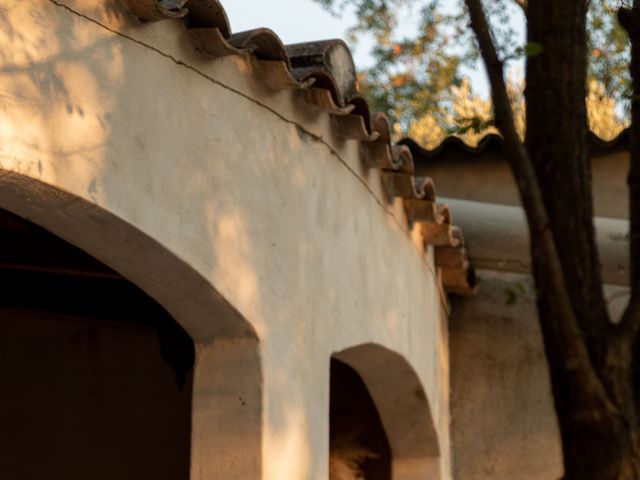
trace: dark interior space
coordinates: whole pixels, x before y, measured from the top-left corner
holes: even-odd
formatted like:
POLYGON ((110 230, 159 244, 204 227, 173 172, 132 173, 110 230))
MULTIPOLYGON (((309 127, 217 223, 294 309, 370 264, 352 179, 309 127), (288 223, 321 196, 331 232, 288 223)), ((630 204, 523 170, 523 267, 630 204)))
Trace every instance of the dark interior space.
POLYGON ((330 369, 330 444, 332 479, 363 478, 367 480, 391 480, 391 450, 380 417, 366 386, 356 371, 345 363, 332 358, 330 369), (348 467, 354 472, 350 475, 342 475, 346 468, 335 468, 338 463, 343 466, 348 467), (365 476, 357 476, 356 468, 365 476))
POLYGON ((130 282, 85 253, 46 231, 4 210, 0 210, 0 383, 0 478, 15 480, 181 480, 189 477, 191 399, 194 346, 189 336, 161 306, 130 282))

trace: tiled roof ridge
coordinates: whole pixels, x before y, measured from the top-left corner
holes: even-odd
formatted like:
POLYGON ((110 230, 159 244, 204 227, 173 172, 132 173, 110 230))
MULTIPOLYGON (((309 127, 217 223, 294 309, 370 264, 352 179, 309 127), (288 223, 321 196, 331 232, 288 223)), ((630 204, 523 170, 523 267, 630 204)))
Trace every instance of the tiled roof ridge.
POLYGON ((285 45, 273 31, 263 28, 237 33, 232 32, 225 10, 218 0, 126 0, 133 13, 143 22, 171 18, 183 20, 195 46, 203 55, 215 58, 233 55, 250 55, 257 65, 261 80, 272 90, 295 89, 307 103, 331 115, 336 133, 343 138, 360 141, 364 157, 369 167, 378 169, 388 196, 402 198, 409 225, 418 224, 422 228, 424 243, 435 247, 435 259, 444 287, 452 293, 468 294, 475 289, 474 271, 469 262, 461 230, 452 224, 448 205, 437 204, 434 184, 430 178, 416 176, 412 152, 406 145, 392 145, 389 121, 385 114, 379 112, 371 113, 366 99, 357 93, 356 72, 351 52, 343 40, 331 40, 285 45))
MULTIPOLYGON (((414 155, 420 158, 431 159, 442 156, 446 153, 453 152, 459 152, 474 155, 479 155, 483 153, 492 151, 499 152, 503 150, 503 139, 499 134, 493 133, 488 133, 480 139, 476 146, 467 144, 462 138, 453 135, 445 138, 442 142, 432 149, 426 148, 411 138, 404 138, 398 143, 408 147, 414 155)), ((600 155, 629 149, 629 128, 627 127, 618 134, 615 138, 608 140, 602 138, 592 131, 588 131, 588 140, 592 153, 600 155)))

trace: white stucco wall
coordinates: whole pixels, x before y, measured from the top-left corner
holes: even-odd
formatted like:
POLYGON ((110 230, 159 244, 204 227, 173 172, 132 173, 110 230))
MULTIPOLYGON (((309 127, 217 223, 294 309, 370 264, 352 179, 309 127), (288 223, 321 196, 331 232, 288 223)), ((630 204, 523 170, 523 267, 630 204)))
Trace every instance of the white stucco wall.
MULTIPOLYGON (((454 478, 462 480, 510 480, 516 478, 524 480, 545 480, 561 478, 563 474, 561 442, 555 413, 547 363, 537 313, 534 282, 529 274, 482 270, 478 272, 480 288, 477 295, 469 298, 459 298, 452 302, 450 327, 451 379, 451 402, 454 478)), ((612 320, 619 321, 628 298, 628 287, 605 284, 604 291, 612 320)))
POLYGON ((450 327, 452 380, 451 388, 452 428, 454 478, 461 480, 547 480, 561 478, 563 473, 561 448, 548 371, 537 315, 533 282, 529 275, 501 272, 479 271, 480 288, 478 294, 471 298, 453 301, 450 327))
MULTIPOLYGON (((524 213, 520 207, 449 198, 448 203, 456 213, 456 222, 463 227, 471 261, 478 269, 478 292, 475 296, 453 300, 450 318, 451 405, 454 478, 464 480, 506 480, 516 478, 524 480, 545 480, 562 477, 563 470, 561 444, 541 332, 537 313, 534 282, 530 275, 529 238, 524 213)), ((629 298, 628 221, 620 218, 594 217, 604 285, 604 294, 612 321, 617 322, 621 318, 629 298)), ((621 211, 620 205, 611 200, 610 205, 621 211)), ((594 177, 596 188, 600 179, 594 177)))
MULTIPOLYGON (((1 0, 0 11, 0 206, 24 216, 84 249, 145 288, 185 326, 198 342, 199 360, 222 355, 217 364, 228 363, 229 383, 241 369, 225 349, 257 337, 262 382, 259 415, 262 433, 258 461, 261 479, 326 479, 328 474, 329 361, 331 354, 359 344, 376 343, 403 356, 413 368, 426 393, 438 436, 442 478, 449 478, 447 333, 431 252, 424 253, 418 233, 408 231, 400 203, 388 204, 377 173, 362 166, 358 141, 340 141, 334 134, 329 116, 310 107, 292 91, 271 92, 252 73, 251 60, 238 57, 210 60, 196 53, 181 23, 170 21, 141 25, 127 11, 123 1, 79 0, 19 2, 1 0), (146 247, 121 234, 117 252, 107 219, 112 217, 152 240, 220 295, 219 302, 248 322, 247 330, 233 329, 219 312, 189 307, 189 279, 172 278, 171 261, 164 271, 146 247), (93 233, 82 236, 82 212, 93 212, 93 233), (229 339, 224 347, 208 355, 212 345, 221 345, 220 335, 229 339)), ((209 394, 222 386, 205 387, 217 373, 201 369, 195 376, 205 393, 194 391, 194 427, 217 431, 211 424, 224 419, 207 414, 209 394)), ((222 478, 221 466, 205 465, 209 452, 195 439, 194 449, 204 448, 191 478, 222 478)), ((225 458, 242 464, 241 439, 225 458)))

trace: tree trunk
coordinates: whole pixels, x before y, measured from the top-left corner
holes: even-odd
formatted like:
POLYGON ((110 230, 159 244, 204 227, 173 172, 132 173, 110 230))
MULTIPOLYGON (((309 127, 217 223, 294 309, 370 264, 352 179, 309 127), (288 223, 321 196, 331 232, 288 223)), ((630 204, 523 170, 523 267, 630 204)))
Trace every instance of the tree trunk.
MULTIPOLYGON (((489 76, 493 98, 496 124, 502 135, 529 224, 533 272, 537 290, 537 302, 564 454, 565 478, 569 480, 639 480, 640 474, 635 396, 632 381, 632 350, 640 324, 640 283, 632 279, 632 299, 619 327, 610 323, 604 298, 593 224, 590 163, 587 150, 586 91, 586 16, 588 0, 529 0, 528 7, 529 42, 539 44, 543 52, 527 60, 527 140, 525 149, 515 131, 504 79, 503 65, 498 56, 480 0, 466 0, 471 20, 489 76)), ((632 272, 640 256, 640 236, 634 238, 634 212, 632 208, 632 272)), ((640 169, 634 167, 630 176, 632 202, 640 197, 640 178, 635 179, 634 172, 640 176, 640 169)), ((640 125, 634 126, 640 141, 640 125)))
MULTIPOLYGON (((630 231, 629 235, 630 251, 630 275, 631 297, 624 319, 625 334, 632 345, 633 365, 632 364, 633 386, 635 392, 640 392, 640 340, 637 333, 640 328, 640 2, 635 0, 632 7, 621 8, 618 13, 619 22, 628 32, 631 45, 631 57, 630 70, 632 81, 632 121, 630 131, 630 169, 628 177, 630 212, 630 231)), ((635 397, 636 429, 640 418, 640 402, 637 393, 635 397)), ((636 442, 636 448, 640 447, 636 442)))
POLYGON ((587 0, 531 0, 528 5, 528 41, 542 45, 542 53, 527 59, 527 132, 526 145, 542 191, 551 229, 557 248, 570 301, 589 353, 591 364, 606 393, 604 397, 586 394, 584 389, 571 374, 571 362, 557 341, 557 293, 548 288, 548 265, 536 244, 532 240, 532 266, 538 292, 538 307, 562 441, 566 480, 605 480, 638 479, 637 440, 633 389, 631 385, 631 352, 626 341, 606 341, 609 337, 616 338, 618 334, 610 323, 603 294, 598 255, 594 234, 591 177, 587 138, 586 93, 586 26, 587 0))
POLYGON ((586 24, 587 0, 531 0, 528 6, 528 41, 542 45, 542 53, 528 58, 526 85, 527 113, 526 146, 538 177, 553 234, 560 257, 572 305, 588 344, 606 333, 609 323, 602 287, 598 256, 594 233, 590 162, 588 155, 586 103, 586 24))

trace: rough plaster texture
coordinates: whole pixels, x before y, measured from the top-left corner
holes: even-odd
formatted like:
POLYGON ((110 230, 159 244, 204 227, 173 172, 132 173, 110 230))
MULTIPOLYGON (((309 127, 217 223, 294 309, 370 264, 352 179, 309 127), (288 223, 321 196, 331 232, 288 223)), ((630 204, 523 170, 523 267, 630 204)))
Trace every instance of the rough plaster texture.
MULTIPOLYGON (((455 156, 448 155, 436 160, 422 162, 417 165, 417 173, 432 176, 437 186, 438 193, 446 197, 461 198, 474 201, 515 206, 520 206, 519 194, 504 153, 486 152, 478 155, 459 153, 455 156), (501 188, 494 188, 498 184, 501 188)), ((622 219, 628 218, 628 198, 626 184, 629 161, 628 151, 613 151, 605 155, 594 156, 591 160, 592 165, 594 212, 595 216, 622 219)))
POLYGON ((537 317, 531 279, 526 275, 480 271, 481 288, 475 297, 454 302, 450 324, 452 441, 454 446, 454 478, 462 480, 549 480, 561 478, 563 470, 559 439, 547 369, 537 317))
MULTIPOLYGON (((560 445, 543 346, 539 328, 532 280, 530 276, 529 237, 523 212, 520 207, 448 198, 447 202, 455 213, 456 221, 464 230, 470 258, 479 271, 479 291, 472 297, 455 299, 450 318, 451 404, 454 479, 500 479, 548 480, 562 477, 562 463, 560 445)), ((619 321, 629 297, 628 278, 628 220, 597 217, 595 223, 604 281, 610 282, 604 289, 612 320, 619 321)))
MULTIPOLYGON (((457 298, 452 304, 450 327, 451 383, 451 406, 454 478, 462 480, 497 479, 547 480, 561 478, 563 472, 560 442, 546 360, 539 326, 532 278, 526 274, 481 270, 478 272, 480 288, 476 296, 468 298, 457 298)), ((628 287, 605 285, 605 296, 608 300, 611 317, 616 322, 621 316, 628 297, 628 287)))
MULTIPOLYGON (((431 252, 423 252, 419 235, 407 229, 400 203, 388 204, 377 173, 362 166, 357 142, 336 139, 328 115, 312 109, 291 91, 270 92, 254 76, 251 61, 236 56, 212 61, 195 52, 182 25, 176 21, 140 25, 118 0, 16 2, 1 0, 0 7, 0 206, 47 228, 126 276, 161 303, 196 340, 196 368, 194 376, 191 479, 325 479, 328 469, 329 359, 332 353, 363 344, 376 344, 400 357, 415 374, 426 395, 423 402, 439 444, 439 457, 408 451, 392 452, 416 465, 393 473, 396 479, 413 479, 420 470, 438 464, 433 478, 449 478, 447 332, 431 252)), ((391 421, 392 412, 379 412, 391 421)))

